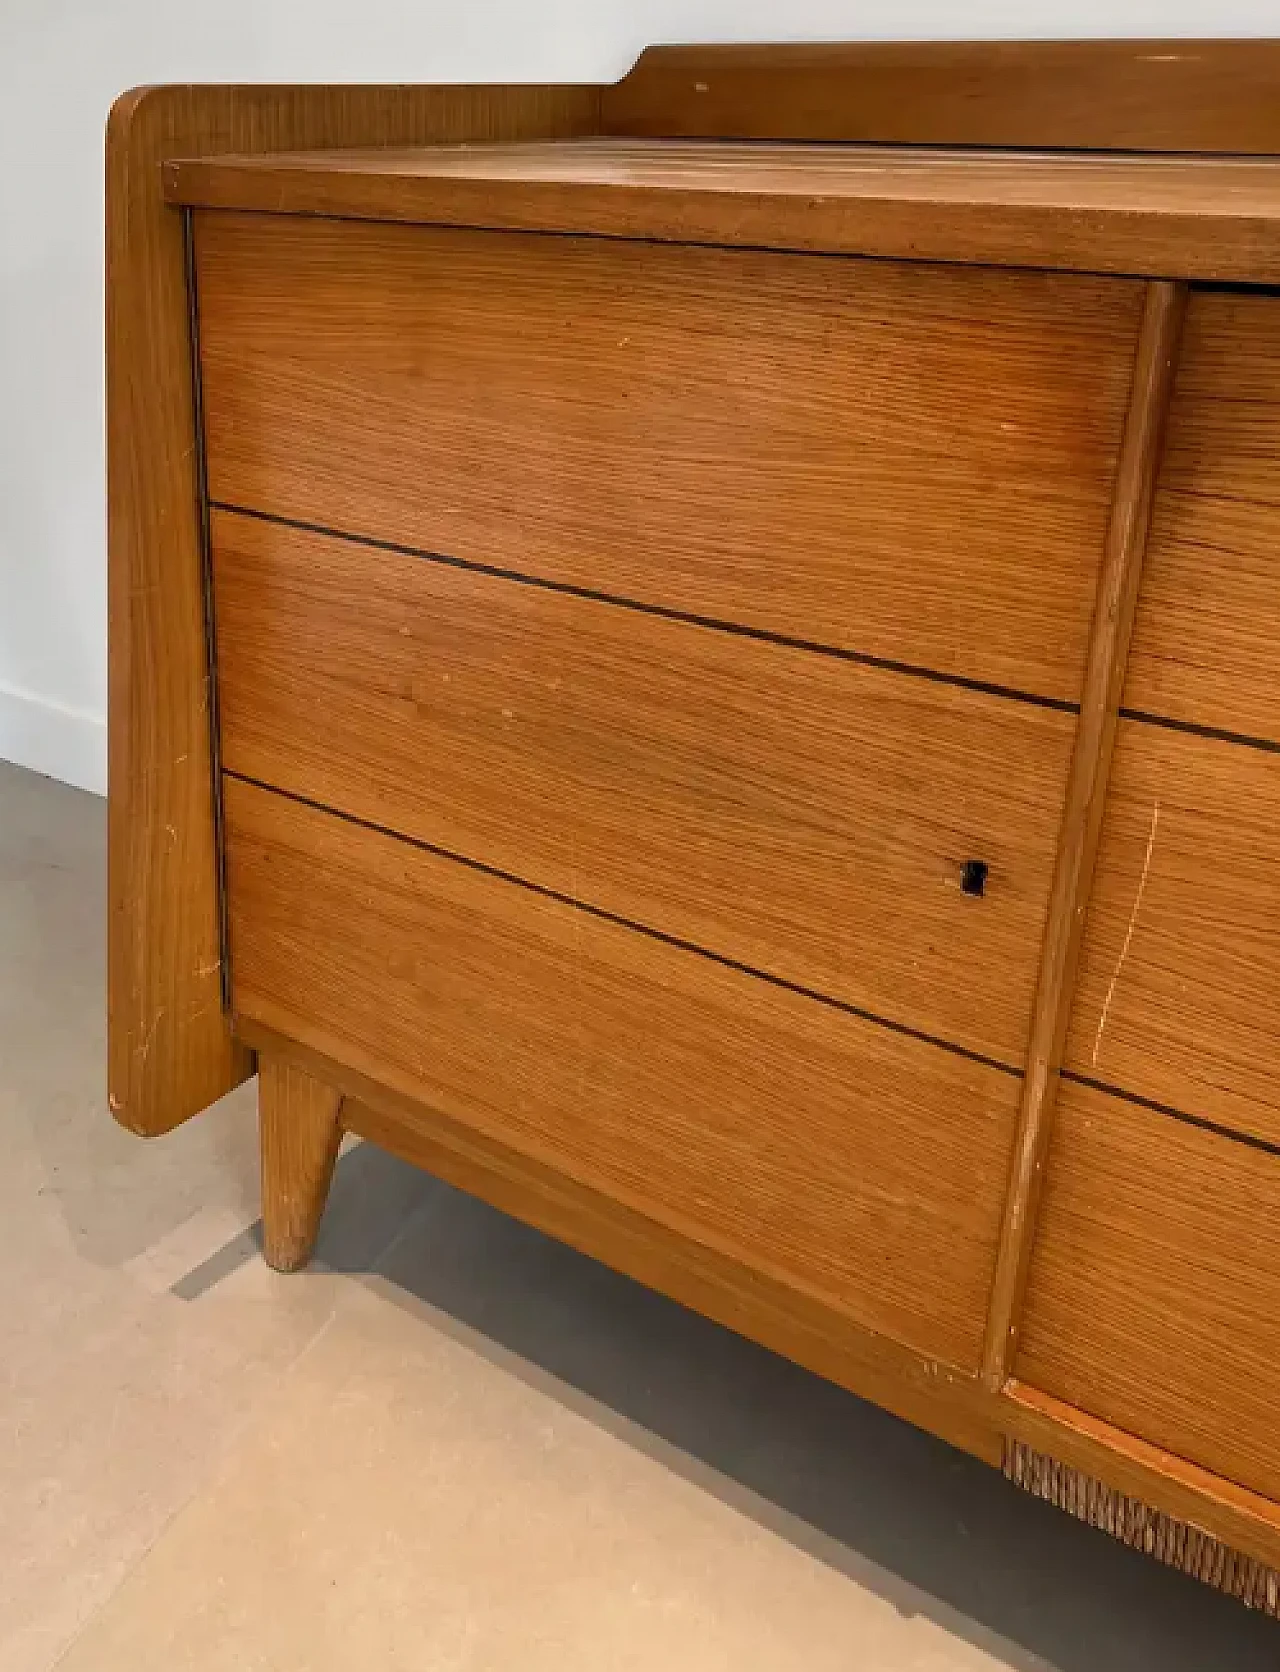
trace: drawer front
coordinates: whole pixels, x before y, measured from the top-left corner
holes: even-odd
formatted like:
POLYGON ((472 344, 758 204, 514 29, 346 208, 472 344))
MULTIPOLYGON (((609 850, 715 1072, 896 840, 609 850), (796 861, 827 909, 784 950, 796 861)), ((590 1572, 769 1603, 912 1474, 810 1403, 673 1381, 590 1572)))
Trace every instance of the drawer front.
POLYGON ((1019 1087, 1018 1078, 896 1033, 505 880, 231 778, 225 796, 234 1009, 549 1164, 674 1229, 827 1303, 839 1314, 960 1367, 977 1367, 1019 1087))
POLYGON ((1066 713, 422 559, 219 511, 213 531, 223 761, 227 769, 447 850, 895 1022, 1016 1066, 1022 1065, 1075 719, 1066 713), (982 897, 961 891, 966 859, 990 866, 982 897))
POLYGON ((209 483, 213 499, 826 645, 1071 701, 1078 697, 1136 337, 1140 287, 1131 281, 631 242, 204 212, 196 236, 209 483))
POLYGON ((1135 631, 1124 701, 1134 709, 1280 744, 1280 683, 1276 671, 1280 642, 1280 296, 1203 291, 1191 296, 1135 631))
POLYGON ((1180 1111, 1280 1145, 1280 754, 1135 721, 1121 721, 1066 1057, 1069 1069, 1180 1111))
POLYGON ((1049 1161, 1016 1371, 1017 1377, 1162 1448, 1280 1501, 1280 1156, 1088 1088, 1064 1083, 1049 1161))

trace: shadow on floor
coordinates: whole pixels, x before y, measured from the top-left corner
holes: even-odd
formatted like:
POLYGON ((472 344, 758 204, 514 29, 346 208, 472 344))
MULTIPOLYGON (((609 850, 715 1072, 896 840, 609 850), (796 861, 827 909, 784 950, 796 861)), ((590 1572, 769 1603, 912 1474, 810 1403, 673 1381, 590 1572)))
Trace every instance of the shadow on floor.
MULTIPOLYGON (((424 1305, 467 1344, 576 1407, 908 1613, 922 1613, 1021 1671, 1047 1667, 1061 1672, 1274 1672, 1280 1665, 1280 1627, 1019 1493, 995 1472, 858 1399, 365 1144, 343 1155, 316 1258, 331 1269, 366 1274, 410 1309, 424 1305)), ((257 1250, 250 1232, 184 1279, 177 1292, 196 1293, 257 1250)))

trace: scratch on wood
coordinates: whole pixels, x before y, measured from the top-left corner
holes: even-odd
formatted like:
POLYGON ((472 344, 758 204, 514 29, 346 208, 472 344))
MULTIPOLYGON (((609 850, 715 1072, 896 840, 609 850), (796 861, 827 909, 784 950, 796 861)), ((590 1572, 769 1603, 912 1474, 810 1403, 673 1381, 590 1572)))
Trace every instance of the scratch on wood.
POLYGON ((1142 871, 1129 921, 1116 966, 1107 991, 1100 1016, 1092 1054, 1092 1066, 1097 1066, 1105 1027, 1121 973, 1127 958, 1140 911, 1151 864, 1159 815, 1159 802, 1157 798, 1153 804, 1151 821, 1142 871))
POLYGON ((137 1049, 137 1054, 140 1067, 146 1063, 160 1023, 166 1011, 162 1006, 156 1013, 145 1037, 137 1049))

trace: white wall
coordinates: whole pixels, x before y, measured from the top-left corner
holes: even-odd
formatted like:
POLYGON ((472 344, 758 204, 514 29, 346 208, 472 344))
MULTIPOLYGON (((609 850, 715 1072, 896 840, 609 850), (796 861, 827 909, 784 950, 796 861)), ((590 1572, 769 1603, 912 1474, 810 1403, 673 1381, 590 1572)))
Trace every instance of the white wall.
POLYGON ((449 6, 426 0, 59 0, 0 0, 0 756, 99 791, 105 786, 105 593, 102 356, 102 133, 109 102, 128 85, 162 80, 599 80, 621 75, 641 46, 661 40, 1246 35, 1280 32, 1279 0, 789 0, 459 0, 449 6))

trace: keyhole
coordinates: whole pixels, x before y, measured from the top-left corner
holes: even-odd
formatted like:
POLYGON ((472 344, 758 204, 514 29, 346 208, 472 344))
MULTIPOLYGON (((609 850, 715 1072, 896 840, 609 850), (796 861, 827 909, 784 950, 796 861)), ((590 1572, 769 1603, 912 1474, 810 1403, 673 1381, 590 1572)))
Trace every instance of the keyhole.
POLYGON ((986 862, 976 859, 970 859, 962 862, 960 884, 963 894, 980 897, 984 894, 989 868, 986 862))

